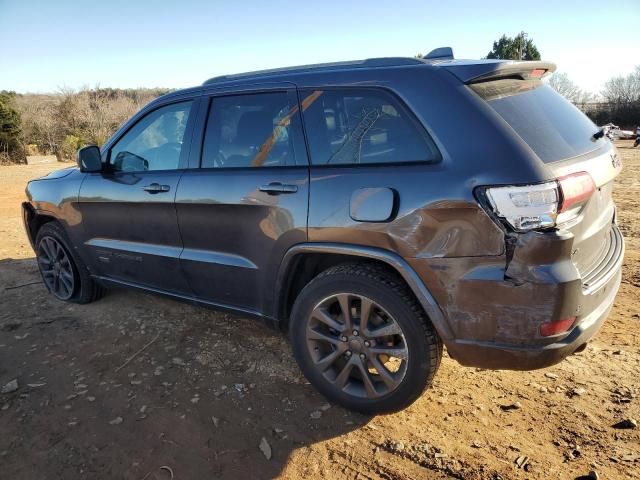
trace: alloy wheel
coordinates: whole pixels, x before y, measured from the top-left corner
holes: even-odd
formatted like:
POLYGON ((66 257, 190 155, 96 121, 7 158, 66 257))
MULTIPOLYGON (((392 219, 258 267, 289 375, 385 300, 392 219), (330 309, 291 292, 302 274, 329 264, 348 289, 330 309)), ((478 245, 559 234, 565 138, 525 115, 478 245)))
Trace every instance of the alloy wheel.
POLYGON ((40 241, 38 248, 38 264, 44 281, 49 291, 60 300, 68 300, 74 294, 75 280, 75 276, 69 256, 59 241, 54 238, 49 236, 45 236, 40 241))
POLYGON ((306 333, 306 344, 314 366, 336 390, 361 398, 378 398, 390 393, 399 387, 406 373, 409 353, 403 331, 395 319, 374 301, 361 295, 345 293, 340 293, 324 299, 313 310, 307 320, 306 333))

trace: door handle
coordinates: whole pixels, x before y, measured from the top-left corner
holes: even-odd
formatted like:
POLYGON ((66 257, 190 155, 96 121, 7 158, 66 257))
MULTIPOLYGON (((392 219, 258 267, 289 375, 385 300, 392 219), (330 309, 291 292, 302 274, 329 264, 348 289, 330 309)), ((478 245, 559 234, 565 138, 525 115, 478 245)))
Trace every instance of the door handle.
POLYGON ((170 186, 168 185, 162 185, 157 183, 153 183, 144 187, 143 186, 143 190, 147 192, 152 194, 171 191, 170 190, 170 186))
POLYGON ((298 191, 298 185, 283 184, 276 182, 267 185, 263 185, 259 187, 259 191, 274 195, 294 193, 298 191))

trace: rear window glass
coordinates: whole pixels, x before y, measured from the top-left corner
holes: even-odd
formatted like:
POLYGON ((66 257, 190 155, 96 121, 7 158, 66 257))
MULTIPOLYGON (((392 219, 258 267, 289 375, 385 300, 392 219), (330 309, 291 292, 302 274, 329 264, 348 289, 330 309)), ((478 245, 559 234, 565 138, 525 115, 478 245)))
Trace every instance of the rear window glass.
POLYGON ((314 165, 377 164, 435 161, 440 159, 439 153, 434 144, 422 127, 390 93, 381 90, 349 88, 351 89, 310 90, 302 92, 302 109, 311 156, 311 160, 314 165))
POLYGON ((501 116, 544 162, 548 163, 584 154, 599 147, 604 139, 595 140, 591 137, 599 129, 581 111, 559 94, 539 80, 502 79, 469 85, 481 97, 501 116))

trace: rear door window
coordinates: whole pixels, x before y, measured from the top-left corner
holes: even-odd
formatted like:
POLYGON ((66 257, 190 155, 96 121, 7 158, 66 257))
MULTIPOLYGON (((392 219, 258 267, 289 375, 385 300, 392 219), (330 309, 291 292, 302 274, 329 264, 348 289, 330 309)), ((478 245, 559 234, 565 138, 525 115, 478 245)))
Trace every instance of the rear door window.
POLYGON ((213 97, 210 105, 203 147, 201 163, 202 168, 282 167, 307 164, 304 140, 301 130, 297 100, 294 92, 270 92, 250 94, 213 97))
POLYGON ((599 129, 580 110, 540 80, 499 79, 470 85, 471 89, 487 102, 531 148, 542 161, 548 163, 577 156, 596 149, 606 140, 602 139, 595 140, 591 137, 599 129))
POLYGON ((303 115, 312 163, 318 165, 381 164, 414 162, 432 162, 440 160, 440 155, 435 145, 422 126, 392 94, 380 89, 366 89, 351 88, 347 89, 303 90, 301 94, 303 115))

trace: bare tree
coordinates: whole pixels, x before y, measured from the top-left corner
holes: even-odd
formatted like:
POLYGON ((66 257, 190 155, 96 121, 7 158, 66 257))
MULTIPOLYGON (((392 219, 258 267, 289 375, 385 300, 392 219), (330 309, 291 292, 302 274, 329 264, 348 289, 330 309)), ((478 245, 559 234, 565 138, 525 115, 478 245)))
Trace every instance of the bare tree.
POLYGON ((595 95, 592 93, 582 89, 570 79, 566 73, 562 72, 556 72, 549 78, 548 85, 562 95, 575 105, 581 108, 583 108, 586 104, 595 100, 595 95))
POLYGON ((59 149, 59 138, 62 132, 61 126, 58 120, 58 101, 56 97, 49 95, 19 95, 16 100, 17 106, 21 113, 22 133, 22 140, 24 144, 36 144, 42 153, 51 154, 57 154, 59 149))
POLYGON ((76 149, 86 144, 94 144, 101 145, 129 118, 144 105, 168 90, 154 89, 123 90, 97 87, 93 89, 84 88, 78 91, 66 88, 61 89, 54 94, 44 95, 25 94, 17 95, 16 102, 17 108, 22 117, 22 144, 35 144, 42 153, 55 154, 60 159, 72 157, 76 149))
POLYGON ((549 82, 549 86, 555 90, 569 100, 572 101, 581 94, 581 89, 571 80, 566 73, 562 72, 556 72, 550 77, 549 82))
POLYGON ((629 106, 640 103, 640 65, 638 65, 633 72, 626 76, 620 76, 614 77, 605 83, 604 88, 601 93, 604 98, 610 103, 620 106, 629 106))

